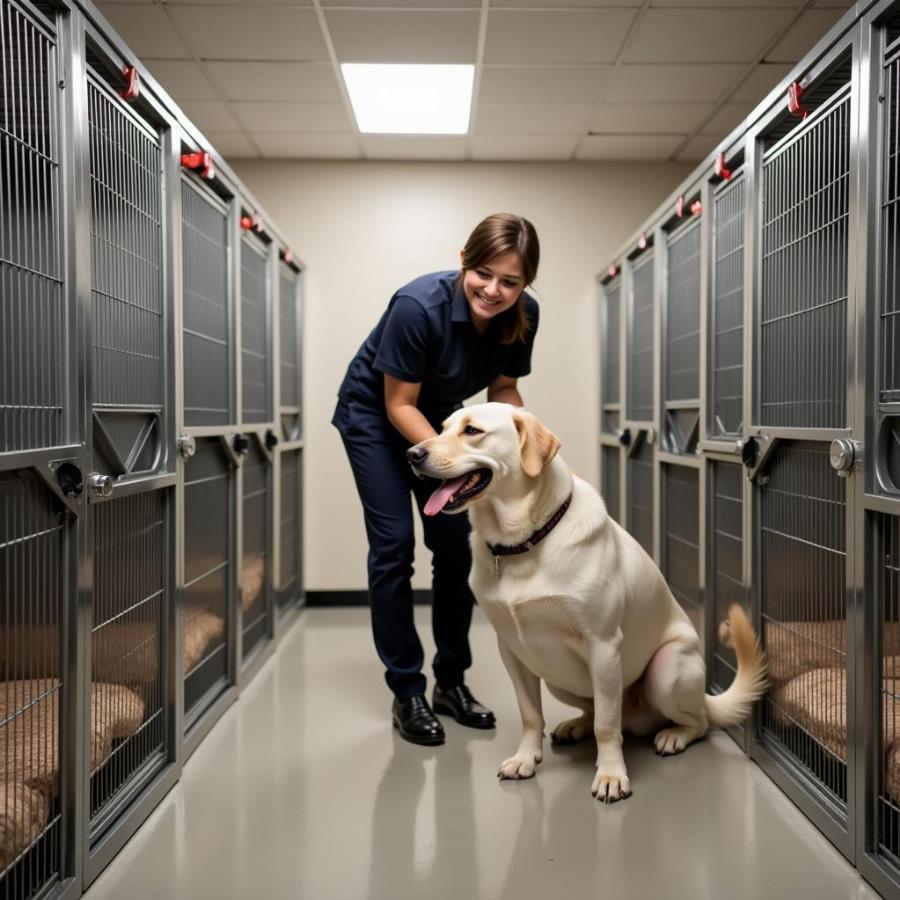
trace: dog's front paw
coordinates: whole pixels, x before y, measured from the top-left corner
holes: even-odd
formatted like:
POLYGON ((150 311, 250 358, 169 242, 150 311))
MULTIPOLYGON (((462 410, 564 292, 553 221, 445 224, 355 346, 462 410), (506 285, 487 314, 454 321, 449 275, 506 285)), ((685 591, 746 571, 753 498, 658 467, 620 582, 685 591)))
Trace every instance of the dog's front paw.
POLYGON ((611 774, 607 772, 603 772, 598 769, 592 784, 592 795, 602 802, 611 803, 628 797, 632 794, 629 780, 626 774, 611 774))
POLYGON ((502 780, 508 779, 517 780, 530 778, 534 776, 536 767, 542 760, 542 756, 538 754, 519 752, 514 756, 507 759, 499 766, 498 777, 502 780))

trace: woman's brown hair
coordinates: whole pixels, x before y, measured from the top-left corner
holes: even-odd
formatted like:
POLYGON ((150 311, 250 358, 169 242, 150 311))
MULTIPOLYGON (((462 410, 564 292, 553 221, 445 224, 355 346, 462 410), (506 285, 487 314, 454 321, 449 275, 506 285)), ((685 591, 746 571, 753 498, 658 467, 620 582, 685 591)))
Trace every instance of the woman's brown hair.
MULTIPOLYGON (((530 286, 537 275, 540 253, 538 237, 532 223, 523 217, 504 213, 490 215, 479 223, 468 238, 462 254, 462 267, 457 286, 461 288, 463 271, 481 267, 496 257, 510 253, 516 253, 521 261, 525 286, 530 286)), ((526 339, 530 323, 520 296, 515 304, 497 317, 500 328, 500 342, 505 345, 526 339)))

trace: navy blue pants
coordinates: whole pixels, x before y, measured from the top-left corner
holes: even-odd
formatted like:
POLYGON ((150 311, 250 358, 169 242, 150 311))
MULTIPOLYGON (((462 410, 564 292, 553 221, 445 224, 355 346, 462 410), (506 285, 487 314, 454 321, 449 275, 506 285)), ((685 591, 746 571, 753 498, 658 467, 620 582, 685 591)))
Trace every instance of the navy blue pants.
MULTIPOLYGON (((414 626, 411 578, 413 573, 414 539, 411 492, 420 511, 440 482, 429 479, 417 479, 404 456, 410 444, 390 423, 383 410, 375 410, 350 401, 340 401, 332 421, 341 433, 363 506, 369 546, 368 561, 368 587, 375 647, 386 668, 385 678, 391 689, 400 699, 425 692, 427 682, 422 672, 424 652, 414 626)), ((463 683, 465 670, 472 664, 468 638, 474 600, 468 585, 471 558, 468 515, 439 514, 433 517, 422 515, 425 544, 432 552, 432 628, 437 651, 433 663, 434 677, 443 688, 463 683)))

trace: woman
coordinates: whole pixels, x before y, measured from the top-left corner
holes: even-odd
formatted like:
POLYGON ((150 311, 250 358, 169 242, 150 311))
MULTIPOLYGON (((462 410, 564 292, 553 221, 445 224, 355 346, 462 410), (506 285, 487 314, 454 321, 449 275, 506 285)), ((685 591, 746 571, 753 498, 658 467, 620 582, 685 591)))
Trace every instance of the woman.
MULTIPOLYGON (((429 745, 444 743, 444 730, 425 698, 424 653, 414 626, 412 588, 414 538, 410 491, 421 511, 437 484, 414 477, 404 453, 412 445, 438 433, 442 421, 467 398, 487 387, 489 400, 523 406, 516 379, 529 373, 533 342, 538 323, 538 304, 524 289, 535 279, 539 260, 539 242, 532 223, 518 216, 496 213, 476 226, 460 255, 461 269, 424 275, 399 290, 347 369, 332 422, 341 433, 363 506, 369 546, 368 563, 369 596, 376 649, 386 668, 385 678, 395 697, 392 709, 393 724, 408 741, 429 745)), ((432 698, 434 710, 473 728, 494 728, 494 715, 476 701, 464 683, 464 672, 471 664, 468 636, 474 599, 467 585, 471 561, 467 515, 422 516, 425 542, 433 555, 432 627, 437 650, 433 665, 436 684, 432 698)))

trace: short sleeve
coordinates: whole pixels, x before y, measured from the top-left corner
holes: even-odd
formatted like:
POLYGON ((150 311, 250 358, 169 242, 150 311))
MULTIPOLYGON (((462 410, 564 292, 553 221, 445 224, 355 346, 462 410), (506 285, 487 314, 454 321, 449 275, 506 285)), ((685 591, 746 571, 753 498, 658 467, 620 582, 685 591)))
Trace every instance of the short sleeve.
POLYGON ((534 341, 539 321, 539 308, 537 302, 529 297, 530 302, 527 311, 530 324, 524 341, 518 341, 513 345, 503 366, 502 375, 508 377, 516 378, 523 377, 529 374, 531 370, 531 359, 534 341))
POLYGON ((411 297, 400 295, 395 300, 389 311, 373 365, 375 370, 407 382, 422 383, 426 369, 426 352, 430 330, 428 317, 422 305, 411 297))

